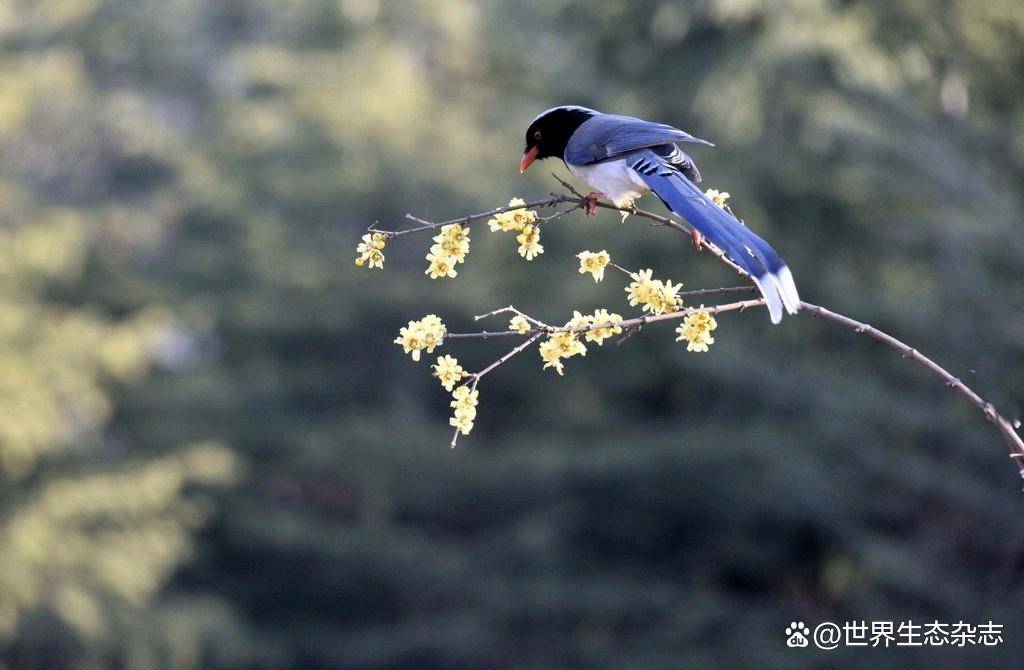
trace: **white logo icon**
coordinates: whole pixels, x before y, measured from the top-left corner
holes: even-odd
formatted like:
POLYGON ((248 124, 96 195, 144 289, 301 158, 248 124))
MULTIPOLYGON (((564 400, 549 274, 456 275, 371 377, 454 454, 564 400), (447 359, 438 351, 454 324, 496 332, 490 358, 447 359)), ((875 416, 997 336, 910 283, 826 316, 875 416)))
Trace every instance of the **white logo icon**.
POLYGON ((803 622, 791 622, 789 626, 785 629, 786 641, 787 646, 792 648, 797 647, 807 647, 809 643, 807 638, 811 631, 805 626, 803 622))

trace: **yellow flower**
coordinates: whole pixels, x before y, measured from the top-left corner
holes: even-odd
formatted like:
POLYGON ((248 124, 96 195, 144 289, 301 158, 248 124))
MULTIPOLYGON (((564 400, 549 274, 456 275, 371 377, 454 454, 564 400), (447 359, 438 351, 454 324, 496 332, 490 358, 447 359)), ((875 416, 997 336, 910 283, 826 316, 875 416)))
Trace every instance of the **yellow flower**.
POLYGON ((492 232, 500 231, 505 232, 519 230, 519 229, 515 227, 515 222, 512 212, 503 212, 494 215, 488 222, 488 224, 492 232))
POLYGON ((393 341, 402 346, 405 353, 410 353, 413 361, 420 361, 420 350, 426 350, 428 354, 433 352, 434 348, 442 344, 447 329, 440 318, 435 315, 430 314, 417 321, 410 321, 407 327, 401 327, 399 337, 393 341))
MULTIPOLYGON (((618 325, 612 325, 605 327, 600 327, 587 331, 584 335, 586 341, 595 343, 599 345, 603 345, 603 340, 622 333, 622 327, 618 325)), ((617 324, 622 321, 622 317, 618 314, 610 313, 605 309, 598 309, 589 318, 590 326, 600 326, 603 324, 617 324)))
POLYGON ((443 387, 449 392, 453 391, 455 384, 468 375, 455 357, 445 355, 437 358, 433 367, 434 371, 433 375, 438 378, 443 387))
POLYGON ((526 318, 520 315, 515 315, 510 321, 509 326, 510 330, 516 331, 524 334, 532 330, 532 326, 526 318))
POLYGON ((450 425, 457 428, 464 435, 468 434, 473 428, 473 422, 476 416, 476 407, 478 403, 479 392, 476 390, 464 385, 455 389, 453 393, 453 399, 450 405, 454 410, 453 415, 450 420, 450 425))
POLYGON ((574 310, 572 318, 564 326, 576 330, 584 328, 589 328, 592 323, 590 315, 585 315, 577 310, 574 310))
POLYGON ((381 233, 368 234, 363 235, 361 243, 357 245, 356 252, 361 255, 355 261, 356 265, 360 266, 367 265, 371 268, 383 269, 385 257, 381 251, 386 246, 387 236, 381 233))
POLYGON ((713 344, 715 340, 709 333, 717 328, 717 322, 710 313, 701 311, 684 317, 683 323, 676 328, 677 337, 676 341, 687 340, 687 351, 696 352, 705 352, 709 351, 708 345, 713 344))
POLYGON ((726 201, 732 196, 727 192, 722 192, 715 189, 708 189, 705 193, 719 207, 724 209, 726 205, 726 201))
MULTIPOLYGON (((563 374, 564 367, 561 359, 569 358, 575 355, 586 356, 586 347, 578 338, 577 334, 567 331, 552 333, 544 342, 539 345, 539 353, 544 362, 544 369, 554 367, 559 375, 563 374)), ((581 325, 572 327, 583 327, 581 320, 586 318, 576 312, 577 319, 573 319, 581 325)))
POLYGON ((456 260, 451 256, 444 254, 437 255, 434 253, 430 253, 425 258, 430 262, 425 272, 432 279, 443 277, 453 278, 457 276, 457 272, 455 269, 456 260))
POLYGON ((682 287, 682 283, 676 284, 652 279, 652 271, 648 269, 630 275, 633 280, 625 289, 631 306, 642 305, 643 312, 649 311, 653 314, 662 314, 677 308, 681 303, 678 293, 682 287))
POLYGON ((539 243, 540 235, 538 226, 530 224, 523 226, 522 232, 516 238, 520 245, 517 252, 527 260, 531 260, 537 255, 543 253, 543 246, 539 243))
POLYGON ((678 297, 678 293, 684 284, 681 283, 673 285, 670 281, 659 281, 657 289, 648 306, 653 314, 661 314, 675 309, 682 305, 682 300, 678 297))
POLYGON ((629 275, 634 280, 625 288, 630 306, 634 306, 648 303, 656 287, 655 280, 652 279, 653 270, 645 269, 629 275))
MULTIPOLYGON (((497 214, 487 222, 492 231, 521 231, 525 225, 534 223, 538 217, 535 211, 524 209, 517 209, 497 214)), ((520 207, 526 203, 522 198, 513 198, 509 203, 508 207, 520 207)))
POLYGON ((468 435, 474 427, 475 409, 469 410, 456 410, 454 414, 450 419, 450 425, 457 428, 462 435, 468 435))
POLYGON ((589 272, 593 275, 595 282, 603 281, 604 275, 604 269, 610 262, 610 257, 607 251, 603 250, 599 252, 584 251, 576 255, 580 260, 580 264, 579 271, 581 274, 589 272))
POLYGON ((559 375, 563 375, 564 368, 562 363, 558 344, 549 339, 540 344, 538 350, 541 357, 544 362, 543 370, 549 367, 554 367, 559 375))
POLYGON ((450 224, 441 228, 441 232, 432 238, 436 243, 430 247, 430 252, 425 258, 430 262, 425 273, 433 279, 444 277, 453 278, 457 276, 456 265, 464 261, 469 251, 469 237, 468 230, 460 224, 450 224))
POLYGON ((449 405, 456 409, 476 408, 478 401, 479 391, 464 385, 455 389, 453 393, 453 400, 449 405))
POLYGON ((437 243, 431 247, 431 253, 438 255, 444 254, 452 257, 456 263, 464 262, 466 255, 469 251, 469 231, 460 224, 451 224, 441 228, 441 233, 432 239, 437 243))

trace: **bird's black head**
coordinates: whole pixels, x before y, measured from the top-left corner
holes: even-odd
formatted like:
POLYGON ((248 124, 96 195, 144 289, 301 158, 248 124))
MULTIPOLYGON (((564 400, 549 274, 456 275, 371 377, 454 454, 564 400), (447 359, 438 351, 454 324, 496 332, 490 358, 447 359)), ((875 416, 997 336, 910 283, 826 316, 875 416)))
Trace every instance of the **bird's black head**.
POLYGON ((520 165, 520 172, 524 172, 534 160, 552 157, 562 158, 569 139, 581 124, 598 113, 592 109, 576 106, 561 106, 547 110, 534 119, 527 130, 525 138, 526 146, 520 165))

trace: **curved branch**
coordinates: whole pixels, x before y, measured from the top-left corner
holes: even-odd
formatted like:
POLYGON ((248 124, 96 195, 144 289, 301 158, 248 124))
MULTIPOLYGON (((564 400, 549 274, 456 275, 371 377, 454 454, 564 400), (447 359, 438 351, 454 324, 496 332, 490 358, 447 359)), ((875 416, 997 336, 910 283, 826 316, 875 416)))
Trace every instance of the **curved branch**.
MULTIPOLYGON (((869 325, 814 304, 801 302, 803 310, 815 317, 819 317, 875 339, 928 369, 978 408, 988 420, 996 425, 1010 449, 1010 457, 1016 460, 1022 478, 1024 478, 1024 443, 1018 431, 1019 423, 1012 422, 996 410, 993 405, 936 362, 895 337, 869 325)), ((763 300, 758 299, 713 306, 687 309, 661 315, 640 317, 613 324, 598 324, 583 328, 537 328, 528 332, 510 331, 447 334, 447 338, 483 338, 520 335, 528 338, 503 357, 474 377, 473 388, 482 376, 527 347, 546 333, 570 330, 578 332, 615 325, 636 330, 648 323, 681 318, 698 311, 705 311, 713 314, 763 305, 763 300)), ((485 212, 440 222, 431 222, 410 215, 406 217, 421 225, 405 230, 389 231, 370 226, 369 231, 385 234, 390 238, 436 228, 455 223, 469 224, 501 213, 518 209, 542 209, 567 204, 574 205, 547 218, 553 220, 588 205, 588 199, 556 175, 555 179, 572 195, 552 193, 549 198, 527 202, 522 205, 501 207, 485 212)), ((652 221, 654 226, 670 228, 687 235, 692 235, 692 228, 686 223, 631 206, 627 207, 604 201, 597 201, 597 207, 621 212, 652 221)), ((705 241, 704 246, 721 262, 749 280, 750 275, 725 255, 723 251, 705 241)), ((687 292, 690 295, 702 295, 752 289, 754 287, 737 287, 729 289, 711 289, 687 292)), ((496 312, 507 312, 515 308, 507 308, 496 312)))
POLYGON ((986 418, 997 426, 1010 449, 1010 458, 1018 459, 1018 466, 1021 471, 1021 476, 1024 477, 1024 442, 1012 423, 995 409, 993 405, 936 362, 893 336, 865 323, 860 322, 817 305, 801 301, 801 307, 815 317, 821 317, 851 329, 856 333, 866 335, 885 344, 900 353, 902 357, 912 359, 925 367, 943 380, 948 387, 957 391, 980 409, 986 418))
POLYGON ((415 227, 396 231, 378 228, 376 223, 372 224, 367 228, 367 232, 383 234, 390 239, 413 233, 433 230, 447 225, 456 224, 468 225, 479 220, 488 219, 497 214, 522 209, 541 209, 553 207, 563 203, 572 203, 576 206, 551 216, 545 220, 554 220, 580 208, 586 207, 587 200, 559 194, 552 194, 549 198, 527 202, 521 205, 500 207, 487 211, 438 222, 431 222, 407 213, 406 218, 421 225, 415 227))

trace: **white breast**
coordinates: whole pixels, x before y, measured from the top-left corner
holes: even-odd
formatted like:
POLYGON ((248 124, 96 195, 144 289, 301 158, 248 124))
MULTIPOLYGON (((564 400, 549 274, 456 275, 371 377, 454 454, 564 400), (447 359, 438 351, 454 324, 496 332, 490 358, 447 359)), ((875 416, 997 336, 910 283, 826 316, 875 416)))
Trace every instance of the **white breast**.
POLYGON ((594 190, 602 193, 618 206, 628 206, 637 198, 650 191, 637 173, 627 165, 625 160, 621 159, 586 165, 576 165, 566 164, 571 173, 578 178, 584 181, 594 190))

